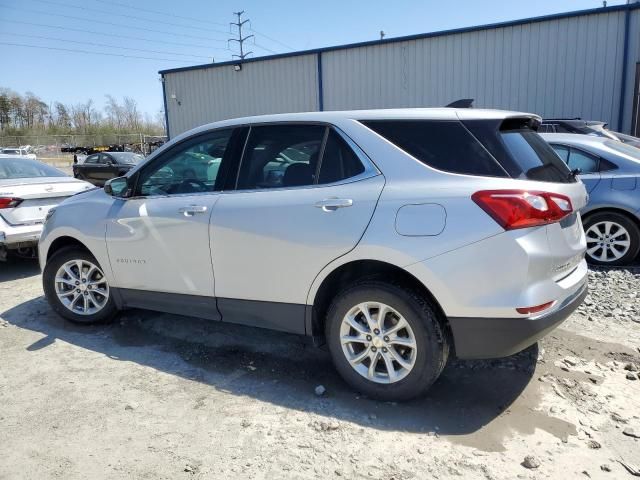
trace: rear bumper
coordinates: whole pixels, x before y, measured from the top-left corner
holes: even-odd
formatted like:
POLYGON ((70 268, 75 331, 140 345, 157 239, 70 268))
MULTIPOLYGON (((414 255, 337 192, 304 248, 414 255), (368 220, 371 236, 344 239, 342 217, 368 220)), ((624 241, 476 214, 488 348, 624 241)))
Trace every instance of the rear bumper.
POLYGON ((458 358, 465 359, 499 358, 509 356, 521 351, 530 346, 562 323, 584 300, 588 292, 586 279, 582 286, 572 295, 565 300, 559 308, 546 315, 529 318, 484 318, 450 317, 449 321, 453 335, 456 354, 458 358))
POLYGON ((22 226, 7 226, 4 222, 0 222, 0 246, 10 247, 13 246, 24 246, 27 244, 37 244, 42 232, 43 224, 22 226))

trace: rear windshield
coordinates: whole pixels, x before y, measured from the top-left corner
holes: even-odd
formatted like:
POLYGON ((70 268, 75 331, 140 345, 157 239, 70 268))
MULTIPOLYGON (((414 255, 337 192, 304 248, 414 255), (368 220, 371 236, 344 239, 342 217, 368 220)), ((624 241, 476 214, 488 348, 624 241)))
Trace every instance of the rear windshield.
POLYGON ((64 173, 54 168, 40 162, 27 159, 0 158, 0 180, 5 179, 31 178, 44 177, 62 177, 66 176, 64 173))
POLYGON ((506 177, 507 173, 489 153, 459 121, 399 120, 384 120, 380 121, 362 121, 363 124, 421 162, 435 169, 453 173, 482 176, 506 177))
POLYGON ((635 147, 631 145, 623 143, 619 141, 608 140, 604 142, 605 145, 613 150, 623 154, 632 158, 636 161, 640 161, 640 148, 635 147))
POLYGON ((577 181, 567 166, 546 141, 532 128, 530 119, 513 118, 502 121, 472 120, 463 122, 475 136, 487 149, 509 174, 513 178, 558 183, 572 183, 577 181))

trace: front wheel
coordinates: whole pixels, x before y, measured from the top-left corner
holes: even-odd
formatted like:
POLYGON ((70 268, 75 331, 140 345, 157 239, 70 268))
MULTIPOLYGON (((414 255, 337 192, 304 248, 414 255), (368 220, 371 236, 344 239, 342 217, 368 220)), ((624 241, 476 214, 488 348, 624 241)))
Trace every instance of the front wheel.
POLYGON ((640 252, 640 231, 637 225, 626 216, 613 212, 601 212, 588 216, 584 223, 587 246, 586 258, 591 264, 613 266, 630 264, 640 252))
POLYGON ((367 281, 354 286, 337 296, 328 312, 326 332, 328 345, 337 370, 345 380, 357 390, 372 398, 388 401, 407 400, 424 394, 440 375, 447 361, 449 350, 448 340, 434 308, 428 300, 419 294, 398 285, 375 281, 367 281))
POLYGON ((118 312, 106 278, 97 260, 85 250, 72 248, 62 250, 56 253, 47 262, 43 272, 43 288, 49 304, 61 316, 73 322, 85 324, 100 323, 111 321, 118 312))

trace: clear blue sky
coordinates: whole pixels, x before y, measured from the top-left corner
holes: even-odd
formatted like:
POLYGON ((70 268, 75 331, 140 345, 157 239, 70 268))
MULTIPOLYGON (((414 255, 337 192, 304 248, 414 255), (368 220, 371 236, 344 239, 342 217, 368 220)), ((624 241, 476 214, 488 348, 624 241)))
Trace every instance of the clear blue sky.
MULTIPOLYGON (((212 56, 218 61, 230 60, 232 52, 227 49, 229 22, 234 20, 232 11, 245 10, 257 42, 248 46, 257 56, 290 51, 285 45, 297 50, 377 39, 381 29, 390 37, 463 27, 602 6, 602 0, 451 0, 447 1, 371 0, 323 0, 319 1, 247 0, 0 0, 0 85, 22 93, 32 91, 48 102, 56 100, 66 103, 76 103, 92 98, 101 109, 105 94, 134 97, 142 110, 154 115, 162 108, 162 94, 157 70, 208 62, 212 56), (155 58, 151 60, 16 46, 7 43, 155 58), (169 53, 154 53, 131 49, 150 50, 169 53)), ((618 0, 607 3, 613 5, 627 2, 618 0)))

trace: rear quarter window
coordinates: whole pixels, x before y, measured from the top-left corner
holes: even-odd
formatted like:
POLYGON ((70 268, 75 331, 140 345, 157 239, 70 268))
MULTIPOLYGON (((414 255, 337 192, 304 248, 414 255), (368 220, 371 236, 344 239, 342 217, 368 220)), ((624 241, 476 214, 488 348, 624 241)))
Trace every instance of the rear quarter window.
POLYGON ((481 176, 504 177, 508 176, 506 172, 484 147, 465 127, 460 121, 414 120, 377 120, 360 122, 421 162, 435 169, 453 173, 481 176))
POLYGON ((464 124, 487 149, 512 178, 558 183, 573 183, 577 181, 567 166, 553 149, 532 127, 532 120, 528 118, 511 118, 504 120, 472 120, 464 121, 464 124))

